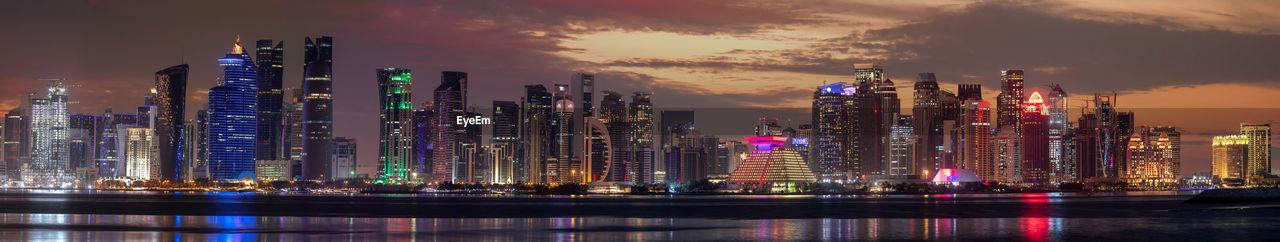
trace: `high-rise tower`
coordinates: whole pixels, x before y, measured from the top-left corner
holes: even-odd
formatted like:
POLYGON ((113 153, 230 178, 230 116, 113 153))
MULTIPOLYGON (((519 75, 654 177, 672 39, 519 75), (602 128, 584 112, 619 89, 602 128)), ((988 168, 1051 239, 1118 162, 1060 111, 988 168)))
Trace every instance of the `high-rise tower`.
POLYGON ((47 98, 31 99, 31 118, 30 125, 31 142, 29 172, 22 175, 23 179, 40 183, 66 182, 71 180, 72 171, 70 170, 69 141, 68 131, 69 127, 68 98, 67 91, 62 79, 52 79, 48 91, 47 98))
POLYGON ((460 144, 459 140, 465 135, 467 130, 461 125, 456 124, 457 117, 465 116, 466 99, 468 78, 466 72, 444 71, 441 75, 441 82, 434 92, 434 121, 436 125, 434 128, 433 147, 432 181, 442 182, 447 181, 453 181, 466 178, 457 177, 454 165, 458 159, 457 154, 460 144))
POLYGON ((1032 92, 1021 115, 1022 137, 1023 152, 1022 155, 1023 160, 1021 169, 1022 171, 1022 181, 1039 185, 1044 185, 1049 184, 1048 176, 1050 171, 1049 150, 1050 146, 1049 141, 1047 124, 1049 117, 1049 110, 1043 98, 1039 92, 1032 92))
POLYGON ((303 94, 303 112, 302 176, 303 180, 323 180, 328 179, 325 175, 331 173, 333 142, 332 55, 332 37, 325 36, 318 38, 314 42, 309 38, 305 39, 303 94))
POLYGON ((157 109, 155 116, 156 125, 154 133, 156 139, 159 167, 157 179, 177 182, 183 180, 182 175, 184 170, 182 152, 178 147, 182 147, 182 133, 185 114, 186 85, 189 65, 183 64, 164 69, 156 72, 155 88, 156 92, 154 98, 157 109))
POLYGON ((631 123, 631 147, 630 149, 633 153, 632 160, 635 165, 631 175, 636 180, 632 181, 639 184, 647 184, 655 182, 653 175, 654 171, 653 163, 654 155, 653 143, 654 111, 651 99, 652 93, 646 92, 635 92, 633 94, 629 109, 628 119, 631 123))
POLYGON ((283 92, 283 41, 279 42, 273 46, 273 41, 269 39, 257 40, 256 47, 256 63, 258 70, 259 89, 257 94, 258 102, 257 155, 256 160, 288 160, 287 149, 282 146, 284 132, 282 123, 284 103, 283 92))
POLYGON ((401 181, 413 178, 410 166, 412 154, 412 99, 412 78, 410 69, 396 68, 377 69, 377 77, 379 89, 380 129, 379 158, 379 168, 378 179, 384 179, 401 181))
POLYGON ((230 180, 255 179, 256 140, 257 90, 257 69, 249 54, 241 46, 238 38, 231 52, 218 60, 219 65, 223 67, 224 74, 220 84, 210 89, 209 96, 209 170, 210 180, 230 180))
POLYGON ((997 129, 1005 129, 1005 127, 1013 127, 1013 130, 1020 131, 1019 125, 1020 121, 1019 118, 1024 108, 1023 80, 1023 70, 1005 70, 1001 72, 1001 92, 997 98, 997 129))

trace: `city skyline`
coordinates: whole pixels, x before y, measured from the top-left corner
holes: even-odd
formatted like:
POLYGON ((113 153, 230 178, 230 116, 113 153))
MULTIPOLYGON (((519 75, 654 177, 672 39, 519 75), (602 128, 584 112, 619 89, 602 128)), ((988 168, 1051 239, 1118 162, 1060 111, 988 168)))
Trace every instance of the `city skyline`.
MULTIPOLYGON (((643 91, 653 91, 656 109, 698 108, 700 104, 715 108, 780 107, 798 108, 803 106, 813 88, 825 82, 829 83, 852 80, 850 69, 855 61, 868 60, 875 60, 875 58, 844 58, 821 75, 800 71, 781 69, 785 73, 793 73, 796 79, 804 79, 799 81, 774 80, 763 86, 779 88, 777 94, 764 95, 747 92, 751 88, 758 88, 762 86, 750 83, 762 81, 746 81, 741 85, 721 85, 730 88, 716 89, 701 87, 678 80, 686 78, 670 77, 669 68, 649 68, 656 70, 640 71, 621 71, 617 68, 635 68, 636 61, 619 57, 626 64, 620 64, 617 59, 610 61, 598 61, 594 64, 611 63, 613 65, 572 65, 576 69, 547 70, 524 76, 492 78, 496 76, 507 76, 511 71, 497 71, 487 72, 485 68, 495 68, 476 64, 466 58, 451 58, 449 57, 469 56, 464 53, 455 53, 446 55, 432 54, 441 59, 452 59, 460 60, 456 63, 428 61, 426 65, 420 58, 431 59, 427 57, 411 58, 403 64, 389 63, 376 68, 391 66, 403 66, 410 69, 423 70, 429 76, 437 70, 456 70, 469 72, 474 83, 490 82, 495 85, 485 85, 495 87, 484 91, 471 91, 467 103, 477 103, 480 108, 491 100, 514 100, 518 98, 521 84, 541 84, 550 86, 556 84, 569 83, 569 76, 579 70, 596 73, 599 80, 597 90, 614 90, 622 92, 643 91), (637 81, 636 76, 649 77, 653 79, 649 82, 637 81), (751 98, 740 102, 725 102, 736 98, 751 98), (679 89, 688 89, 702 92, 679 91, 679 89), (636 86, 637 83, 647 83, 647 85, 636 86), (680 105, 686 103, 696 103, 696 105, 680 105), (843 70, 843 74, 831 72, 843 70)), ((365 104, 375 91, 361 93, 357 90, 371 90, 375 85, 373 76, 366 73, 374 69, 352 70, 353 66, 366 66, 369 58, 343 58, 344 51, 380 53, 392 60, 395 56, 386 53, 396 50, 395 46, 379 47, 361 47, 376 42, 365 37, 351 36, 351 42, 346 42, 346 35, 332 34, 342 43, 335 52, 334 77, 334 113, 333 136, 351 136, 365 140, 376 140, 375 132, 366 132, 367 126, 376 128, 375 124, 363 125, 364 121, 376 115, 354 106, 373 106, 365 104)), ((1248 92, 1257 90, 1230 86, 1235 84, 1187 84, 1176 81, 1161 82, 1157 81, 1147 81, 1152 88, 1144 89, 1132 87, 1132 82, 1115 82, 1114 87, 1103 86, 1090 81, 1076 82, 1066 81, 1063 73, 1082 72, 1090 72, 1094 70, 1081 67, 1069 67, 1064 70, 1039 67, 1027 67, 1028 94, 1037 88, 1044 93, 1048 93, 1043 86, 1052 83, 1062 84, 1073 97, 1086 98, 1095 91, 1117 90, 1131 92, 1129 96, 1122 94, 1118 97, 1121 111, 1128 108, 1145 108, 1143 96, 1131 93, 1146 91, 1152 93, 1146 95, 1172 95, 1179 94, 1179 90, 1188 88, 1200 94, 1211 95, 1207 99, 1231 99, 1227 96, 1262 98, 1261 102, 1228 102, 1203 104, 1213 107, 1255 107, 1249 105, 1260 105, 1264 108, 1275 108, 1264 106, 1268 103, 1265 94, 1252 95, 1248 92), (1216 98, 1212 95, 1226 95, 1219 91, 1215 91, 1215 87, 1227 90, 1235 95, 1220 96, 1216 98), (1190 87, 1173 87, 1174 91, 1150 91, 1173 86, 1190 85, 1190 87)), ((69 78, 68 84, 77 84, 84 88, 72 87, 70 91, 72 100, 71 113, 82 113, 95 114, 108 107, 113 107, 117 110, 124 110, 139 105, 137 101, 142 94, 135 96, 124 94, 135 92, 145 92, 148 88, 128 88, 139 83, 147 86, 147 81, 114 81, 117 87, 97 89, 91 87, 104 83, 113 83, 110 78, 97 79, 97 75, 91 73, 100 73, 104 76, 111 76, 110 72, 87 72, 69 71, 68 74, 41 77, 64 77, 69 78), (95 97, 106 102, 87 102, 95 97)), ((914 78, 897 78, 900 76, 909 77, 918 72, 934 72, 939 74, 939 81, 943 90, 954 90, 955 83, 979 83, 987 87, 982 93, 990 100, 995 96, 993 87, 1000 86, 992 84, 999 79, 990 77, 997 70, 1010 69, 1010 65, 993 68, 965 68, 953 66, 940 66, 933 68, 920 68, 921 64, 910 62, 895 63, 891 61, 885 66, 887 77, 893 79, 900 90, 900 100, 905 104, 909 104, 913 98, 911 93, 906 91, 913 83, 914 78)), ((204 92, 207 88, 216 65, 199 64, 213 58, 193 54, 199 52, 208 52, 208 49, 225 51, 226 38, 234 32, 217 33, 211 32, 198 34, 216 41, 221 48, 197 48, 184 45, 180 50, 174 52, 191 65, 191 80, 188 84, 188 109, 199 107, 203 104, 204 92)), ((955 9, 944 7, 936 8, 948 14, 938 18, 955 18, 987 11, 1011 11, 1007 8, 1031 8, 1025 4, 1015 4, 1011 7, 988 4, 969 4, 963 8, 955 9)), ((284 87, 289 88, 301 87, 301 78, 293 75, 302 73, 299 63, 295 58, 298 48, 285 45, 285 72, 284 87)), ((318 31, 314 33, 306 33, 290 36, 282 36, 278 33, 265 33, 262 37, 245 35, 245 39, 274 39, 294 43, 301 37, 326 33, 332 31, 318 31)), ((23 84, 34 83, 29 79, 22 81, 12 81, 5 79, 4 83, 19 87, 2 89, 7 92, 25 92, 23 84)), ((719 69, 710 67, 705 63, 685 60, 681 65, 691 69, 699 68, 703 71, 714 71, 719 69)), ((1144 121, 1144 112, 1139 112, 1137 123, 1149 125, 1172 125, 1181 128, 1197 128, 1184 125, 1155 123, 1149 120, 1144 121)), ((145 67, 146 71, 135 71, 143 75, 150 75, 150 71, 180 63, 172 61, 161 61, 162 65, 145 67)), ((371 146, 366 146, 361 153, 365 156, 358 160, 369 162, 372 156, 377 154, 371 146)), ((920 24, 915 23, 898 26, 890 25, 883 29, 869 29, 863 34, 868 34, 920 24)), ((755 69, 751 63, 727 63, 733 67, 726 70, 755 69)), ((361 6, 373 10, 396 10, 404 6, 361 6)), ((1195 132, 1207 136, 1227 134, 1227 132, 1216 132, 1200 129, 1195 132)), ((723 81, 733 75, 715 78, 708 78, 705 82, 713 83, 723 81)), ((754 34, 769 35, 761 33, 761 29, 749 30, 737 34, 750 35, 754 34)), ((416 100, 431 100, 431 96, 422 96, 429 91, 419 91, 416 100)), ((741 74, 742 78, 756 78, 758 70, 741 74)), ((761 8, 754 6, 736 6, 738 10, 760 10, 761 8)), ((606 50, 592 51, 588 48, 579 52, 586 53, 610 53, 606 50)), ((434 80, 429 79, 419 86, 435 86, 434 80)), ((1231 29, 1223 32, 1230 33, 1241 32, 1248 33, 1248 30, 1231 29)), ((1041 18, 1051 18, 1057 15, 1041 12, 1041 18)), ((1261 122, 1270 120, 1239 120, 1229 122, 1261 122)), ((777 70, 776 67, 758 66, 759 70, 777 70)), ((1178 99, 1163 97, 1158 99, 1176 103, 1178 99)), ((98 7, 110 8, 112 3, 99 3, 98 7)), ((122 72, 135 68, 120 68, 111 72, 122 72)), ((27 73, 39 71, 9 71, 5 73, 27 73)), ((661 33, 673 31, 679 33, 683 30, 648 31, 661 33)), ((644 58, 643 53, 625 58, 644 58)), ((1221 130, 1229 130, 1234 127, 1228 126, 1215 128, 1221 130)), ((151 51, 160 56, 167 55, 162 51, 151 51)), ((1038 61, 1027 61, 1025 65, 1036 65, 1038 61)), ((492 55, 487 58, 499 58, 507 55, 492 55)), ((195 116, 194 112, 187 112, 188 119, 195 116)), ((561 42, 564 48, 572 45, 568 42, 561 42)), ((904 113, 908 110, 910 105, 902 105, 904 113)), ((1207 145, 1203 145, 1203 153, 1208 153, 1207 145)), ((498 43, 495 47, 504 48, 509 47, 498 43)), ((560 53, 559 57, 564 58, 571 55, 560 53)), ((461 19, 470 19, 464 16, 452 16, 461 19)), ((1207 168, 1192 171, 1208 172, 1207 168)), ((703 7, 715 7, 720 5, 710 4, 703 7)), ((441 7, 461 7, 446 4, 441 7)), ((970 58, 965 60, 981 60, 984 58, 970 58)), ((1191 27, 1190 32, 1202 31, 1191 27)), ((1101 74, 1109 69, 1099 68, 1101 74)), ((139 74, 121 74, 116 75, 133 76, 139 74)), ((1199 152, 1192 149, 1188 146, 1188 152, 1199 152)), ((1223 72, 1231 72, 1231 68, 1225 68, 1223 72)), ((1150 101, 1146 104, 1160 107, 1150 101)), ((1205 138, 1200 143, 1207 143, 1209 139, 1205 138)), ((1273 36, 1260 35, 1263 39, 1273 36)), ((1263 84, 1261 90, 1269 90, 1263 84)), ((986 28, 981 25, 975 25, 980 29, 986 28)), ((590 58, 576 58, 581 61, 590 58)), ((803 121, 797 119, 794 125, 803 121)), ((1262 64, 1266 64, 1267 60, 1261 60, 1262 64)), ((1010 63, 1014 67, 1020 63, 1010 63)), ((1085 78, 1089 79, 1108 79, 1106 78, 1085 78)), ((0 102, 0 106, 4 106, 6 102, 0 102)), ((384 21, 393 21, 393 19, 384 19, 384 21)), ((611 31, 599 31, 604 34, 611 31)), ((695 37, 699 34, 687 34, 695 37)), ((678 61, 682 58, 670 58, 678 61)), ((77 69, 94 69, 92 68, 73 68, 77 69)), ((1258 70, 1265 73, 1269 70, 1258 70)), ((1236 33, 1243 36, 1249 34, 1236 33)), ((369 54, 363 57, 375 56, 369 54)), ((580 90, 570 90, 576 93, 580 90)), ((739 131, 744 134, 749 131, 739 131)), ((511 52, 516 54, 525 52, 511 52)), ((1078 99, 1071 101, 1078 103, 1078 99)), ((657 58, 648 58, 652 61, 657 58)), ((1049 7, 1062 7, 1055 5, 1049 7)))

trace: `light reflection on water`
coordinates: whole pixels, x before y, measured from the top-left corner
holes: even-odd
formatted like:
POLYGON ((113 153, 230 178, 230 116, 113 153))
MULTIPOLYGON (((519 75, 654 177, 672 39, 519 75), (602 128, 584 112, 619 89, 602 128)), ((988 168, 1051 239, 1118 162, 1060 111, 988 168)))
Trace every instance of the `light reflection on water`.
MULTIPOLYGON (((7 240, 70 241, 96 240, 125 241, 187 240, 194 241, 245 241, 313 239, 332 240, 384 240, 449 241, 466 240, 509 241, 545 240, 566 241, 598 240, 603 241, 668 240, 846 240, 850 239, 901 240, 999 239, 1033 241, 1052 241, 1068 239, 1100 239, 1133 236, 1126 231, 1141 230, 1165 231, 1174 234, 1146 233, 1144 239, 1175 238, 1179 232, 1192 232, 1196 229, 1219 229, 1223 227, 1256 225, 1256 218, 1208 218, 1204 221, 1151 218, 1078 218, 1068 219, 1043 217, 944 219, 796 219, 740 220, 684 218, 626 218, 604 217, 569 218, 359 218, 337 217, 205 216, 109 215, 66 214, 0 214, 0 237, 7 240)), ((1262 219, 1273 225, 1274 219, 1262 219)))

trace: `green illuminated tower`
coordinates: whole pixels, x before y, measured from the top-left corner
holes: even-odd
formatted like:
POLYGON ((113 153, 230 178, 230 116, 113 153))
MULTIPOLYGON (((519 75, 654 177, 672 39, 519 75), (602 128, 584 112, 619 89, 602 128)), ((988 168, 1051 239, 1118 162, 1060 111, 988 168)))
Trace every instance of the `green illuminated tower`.
POLYGON ((410 69, 394 68, 377 69, 379 89, 379 98, 381 106, 380 119, 379 166, 378 179, 386 181, 403 181, 416 178, 410 168, 410 161, 412 157, 412 114, 411 73, 410 69))

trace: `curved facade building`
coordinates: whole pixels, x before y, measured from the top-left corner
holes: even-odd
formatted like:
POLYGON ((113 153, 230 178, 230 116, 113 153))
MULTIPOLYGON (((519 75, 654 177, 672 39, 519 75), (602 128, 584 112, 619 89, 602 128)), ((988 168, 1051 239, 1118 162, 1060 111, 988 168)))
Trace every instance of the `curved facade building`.
POLYGON ((189 65, 183 64, 164 69, 155 73, 156 77, 155 84, 156 92, 154 98, 157 109, 155 116, 156 124, 154 132, 158 149, 159 175, 156 179, 171 181, 182 181, 183 159, 181 151, 183 125, 185 117, 185 103, 187 78, 189 70, 189 65))
POLYGON ((329 178, 332 164, 333 137, 332 80, 332 37, 319 37, 314 43, 309 37, 305 42, 305 78, 303 82, 303 113, 302 176, 304 180, 324 180, 329 178))
POLYGON ((218 59, 218 64, 224 68, 224 74, 220 84, 210 89, 209 96, 209 152, 208 157, 209 179, 214 180, 232 180, 255 179, 255 172, 257 113, 257 69, 250 55, 244 51, 238 39, 232 51, 223 58, 218 59))

